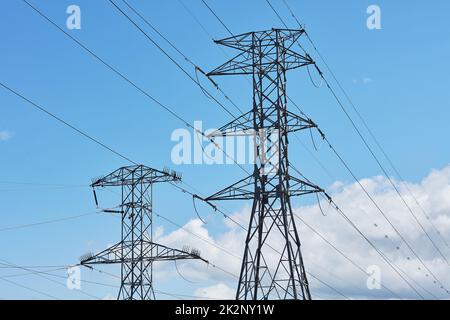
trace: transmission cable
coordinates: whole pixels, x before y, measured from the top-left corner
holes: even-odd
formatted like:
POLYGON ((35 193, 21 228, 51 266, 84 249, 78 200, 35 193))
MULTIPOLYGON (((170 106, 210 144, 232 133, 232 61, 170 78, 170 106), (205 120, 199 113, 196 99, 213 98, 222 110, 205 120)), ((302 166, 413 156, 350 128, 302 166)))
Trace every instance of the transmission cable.
MULTIPOLYGON (((233 37, 234 35, 230 30, 223 22, 218 16, 212 9, 210 6, 208 6, 203 0, 203 2, 213 14, 219 21, 224 27, 226 27, 227 30, 233 37)), ((305 114, 300 110, 298 106, 296 104, 297 110, 298 108, 303 115, 305 114)), ((291 102, 293 100, 288 97, 291 102)))
POLYGON ((207 3, 205 0, 201 0, 203 3, 208 9, 216 18, 221 24, 229 33, 232 36, 234 36, 232 32, 231 31, 219 17, 215 12, 207 3))
POLYGON ((114 150, 101 142, 97 139, 87 134, 83 131, 70 124, 58 116, 42 107, 36 103, 27 98, 23 95, 17 91, 16 91, 2 82, 0 82, 0 86, 29 103, 29 104, 61 123, 70 128, 76 132, 90 140, 99 145, 103 148, 130 162, 134 163, 133 161, 126 157, 122 154, 114 150))
POLYGON ((56 300, 62 300, 52 295, 47 293, 30 287, 16 282, 8 279, 0 278, 0 280, 6 282, 15 286, 20 287, 29 291, 37 293, 51 299, 56 300))
MULTIPOLYGON (((430 224, 446 246, 448 248, 450 248, 448 241, 444 237, 435 224, 434 224, 429 215, 420 203, 417 198, 411 190, 405 180, 402 176, 397 168, 387 153, 368 125, 366 121, 341 83, 337 78, 335 74, 327 62, 324 57, 320 52, 313 41, 309 35, 305 30, 307 37, 323 63, 337 84, 339 88, 343 93, 345 97, 350 104, 365 128, 392 168, 396 174, 399 179, 405 187, 414 200, 417 206, 419 207, 426 218, 430 223, 430 224)), ((288 4, 286 0, 282 0, 299 26, 302 26, 293 11, 288 4)))
MULTIPOLYGON (((411 209, 400 192, 397 187, 389 176, 387 172, 378 159, 362 134, 351 117, 333 89, 316 64, 315 63, 316 68, 327 87, 331 92, 333 96, 360 137, 372 156, 384 173, 386 177, 397 193, 402 201, 428 238, 436 250, 447 263, 449 265, 450 265, 448 261, 441 251, 437 246, 411 209)), ((429 268, 425 264, 412 247, 393 225, 390 221, 389 222, 396 232, 407 245, 408 247, 418 259, 421 263, 433 277, 440 285, 443 290, 448 291, 429 268)), ((266 0, 270 7, 276 14, 285 26, 287 28, 286 24, 277 12, 274 7, 270 4, 269 0, 266 0)), ((337 156, 338 155, 335 150, 327 140, 330 148, 331 148, 337 156)), ((375 204, 372 197, 365 191, 366 195, 368 195, 371 200, 375 204)), ((380 207, 376 203, 376 207, 381 211, 380 207)), ((341 163, 343 159, 339 156, 337 157, 341 159, 341 163)), ((301 48, 305 51, 301 45, 299 44, 301 48)), ((386 219, 386 214, 382 213, 385 217, 386 219)), ((350 168, 346 165, 345 165, 348 169, 350 168)), ((358 184, 362 187, 361 183, 358 184)), ((356 177, 352 174, 356 180, 356 177)))
MULTIPOLYGON (((63 30, 60 28, 45 16, 35 8, 29 4, 26 0, 23 0, 29 5, 36 11, 59 29, 65 33, 85 49, 92 54, 94 54, 93 53, 78 41, 69 35, 63 30)), ((118 73, 119 75, 141 91, 144 91, 138 87, 133 83, 125 78, 122 74, 118 73)), ((111 68, 111 66, 107 64, 105 65, 117 73, 115 69, 111 68)), ((181 120, 181 121, 185 122, 184 120, 180 118, 175 114, 175 116, 181 120)), ((99 59, 98 56, 95 55, 95 54, 93 55, 97 57, 97 59, 99 59)), ((158 104, 164 108, 164 106, 158 103, 158 104)), ((105 62, 104 61, 100 59, 101 62, 105 62)), ((168 110, 168 111, 172 113, 171 110, 168 110)), ((152 97, 149 98, 153 99, 152 97)))
MULTIPOLYGON (((250 173, 240 164, 234 159, 225 152, 214 140, 214 139, 206 135, 206 134, 189 123, 170 108, 165 105, 151 95, 111 65, 104 60, 91 50, 78 40, 71 35, 45 15, 45 14, 28 2, 28 0, 22 0, 48 22, 62 32, 83 49, 108 68, 143 94, 159 106, 168 112, 174 117, 180 121, 186 126, 192 129, 206 139, 212 143, 231 160, 238 165, 240 169, 250 175, 250 173)), ((137 164, 133 161, 126 159, 132 163, 137 164)))
MULTIPOLYGON (((315 44, 305 29, 305 34, 314 49, 315 50, 327 69, 350 104, 365 128, 393 169, 396 174, 405 186, 407 190, 413 198, 415 202, 422 211, 424 215, 446 246, 449 247, 448 243, 434 224, 427 213, 420 204, 397 169, 377 138, 376 138, 374 134, 350 97, 323 56, 317 48, 315 44)), ((376 161, 378 165, 383 171, 385 175, 409 211, 433 245, 437 252, 441 255, 448 265, 450 265, 447 259, 432 239, 418 219, 392 180, 389 176, 379 160, 368 144, 360 131, 340 101, 328 82, 327 86, 341 106, 341 107, 367 148, 368 148, 372 156, 376 161)), ((283 0, 284 3, 300 27, 302 27, 302 25, 297 18, 287 2, 283 0)), ((323 81, 326 81, 321 71, 320 73, 323 81)), ((275 10, 271 5, 271 9, 275 10)))
MULTIPOLYGON (((240 261, 242 261, 242 258, 236 254, 223 247, 209 241, 204 238, 196 233, 165 217, 159 214, 155 213, 158 217, 163 219, 177 227, 198 238, 208 244, 215 247, 220 250, 239 260, 240 261)), ((325 285, 344 297, 344 298, 349 299, 349 298, 338 290, 317 277, 317 276, 310 274, 312 273, 306 272, 312 277, 325 285)), ((227 271, 222 268, 219 268, 217 265, 211 264, 213 267, 217 268, 226 273, 237 279, 240 279, 237 276, 227 271)), ((281 253, 272 247, 270 248, 276 251, 276 252, 281 253)))
MULTIPOLYGON (((184 54, 179 48, 175 46, 173 42, 171 41, 147 19, 138 11, 126 0, 122 0, 133 12, 143 20, 146 25, 147 25, 154 31, 166 42, 176 51, 184 58, 184 60, 193 66, 195 71, 196 75, 197 76, 197 70, 204 75, 224 97, 226 99, 232 103, 235 108, 242 113, 244 112, 239 108, 235 102, 228 97, 228 96, 221 88, 217 83, 208 76, 206 74, 201 67, 200 67, 184 54)), ((200 86, 201 89, 205 94, 208 98, 211 98, 209 92, 204 89, 203 86, 200 86)), ((197 77, 196 80, 197 84, 200 83, 197 77)))
MULTIPOLYGON (((2 265, 14 266, 15 267, 22 270, 30 272, 31 275, 34 275, 64 287, 67 288, 66 284, 61 284, 63 283, 54 280, 44 275, 45 274, 49 274, 43 271, 42 272, 34 270, 15 264, 9 262, 4 259, 0 259, 2 265)), ((88 293, 82 290, 76 290, 80 293, 95 299, 100 299, 100 298, 94 295, 88 293)), ((4 280, 8 280, 6 279, 1 279, 4 280)))
POLYGON ((101 212, 92 212, 88 213, 70 216, 55 219, 32 223, 19 225, 12 226, 6 227, 2 227, 0 228, 0 232, 27 228, 37 226, 56 223, 71 220, 77 219, 83 217, 95 215, 99 214, 101 212))
MULTIPOLYGON (((187 76, 205 93, 212 99, 227 113, 234 119, 234 116, 225 106, 212 95, 188 72, 173 58, 146 32, 142 28, 125 12, 112 0, 108 0, 127 20, 135 26, 138 30, 170 60, 187 76)), ((124 0, 122 1, 146 23, 150 25, 146 19, 136 10, 124 0)))
MULTIPOLYGON (((224 25, 223 21, 218 17, 218 15, 214 12, 210 6, 207 6, 209 10, 213 12, 214 16, 220 21, 222 25, 224 25)), ((227 31, 233 36, 235 35, 232 33, 228 27, 227 26, 227 31)), ((295 104, 295 105, 300 112, 304 115, 304 114, 298 106, 298 105, 295 104)), ((270 7, 276 12, 273 7, 273 6, 270 7)), ((286 27, 287 28, 286 24, 283 21, 283 23, 286 27)), ((318 129, 321 134, 323 135, 323 133, 318 129)), ((288 100, 292 101, 292 99, 290 99, 288 100)), ((205 5, 207 5, 204 1, 205 5)), ((303 49, 302 47, 303 51, 306 51, 303 49)), ((269 2, 267 0, 265 1, 269 2)), ((279 16, 278 13, 277 16, 279 16)), ((280 19, 282 18, 280 17, 279 17, 280 19)), ((426 267, 425 264, 424 266, 426 267)), ((395 271, 395 268, 394 269, 395 271)), ((429 272, 429 269, 428 270, 429 272)))
MULTIPOLYGON (((353 265, 357 266, 357 265, 352 259, 347 256, 341 251, 334 246, 331 242, 325 240, 325 237, 324 237, 317 231, 313 229, 315 233, 319 234, 322 240, 323 240, 347 260, 351 262, 353 265)), ((221 210, 222 215, 241 228, 245 231, 247 231, 247 229, 235 220, 231 218, 231 217, 221 210)), ((170 223, 180 228, 184 228, 182 226, 164 217, 161 217, 170 223)), ((399 296, 390 289, 381 284, 381 286, 387 290, 395 296, 399 298, 399 296)), ((228 251, 226 251, 227 253, 236 258, 241 258, 228 251)), ((361 268, 363 267, 358 267, 358 269, 362 271, 366 276, 368 274, 361 268)), ((185 189, 182 191, 185 193, 192 194, 191 192, 185 189)), ((279 253, 276 249, 271 246, 269 246, 270 248, 279 253)), ((191 233, 191 231, 186 229, 185 230, 189 233, 191 233)), ((300 220, 304 222, 301 218, 297 216, 300 220)), ((312 227, 308 225, 309 228, 313 228, 312 227)), ((200 239, 202 240, 207 241, 202 238, 200 239)), ((223 247, 219 249, 223 250, 223 247)), ((218 207, 217 210, 219 210, 218 207)))

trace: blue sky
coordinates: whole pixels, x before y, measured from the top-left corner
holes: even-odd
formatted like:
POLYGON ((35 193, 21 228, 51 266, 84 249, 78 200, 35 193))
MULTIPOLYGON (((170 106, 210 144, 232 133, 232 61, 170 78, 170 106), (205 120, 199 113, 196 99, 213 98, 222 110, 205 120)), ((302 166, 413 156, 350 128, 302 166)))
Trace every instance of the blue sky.
MULTIPOLYGON (((373 1, 310 1, 290 0, 290 5, 306 26, 311 36, 406 180, 417 184, 433 169, 442 169, 449 163, 450 149, 446 147, 449 134, 449 84, 450 28, 447 15, 450 3, 444 0, 428 1, 376 1, 382 11, 382 30, 368 30, 366 9, 373 1)), ((0 80, 69 122, 134 160, 156 168, 169 166, 182 172, 184 180, 206 195, 239 179, 243 173, 235 166, 173 165, 170 158, 172 132, 183 125, 89 55, 62 33, 45 21, 21 1, 5 1, 0 5, 1 73, 0 80)), ((58 266, 76 263, 79 256, 88 251, 97 251, 118 240, 119 227, 117 219, 100 215, 93 215, 58 223, 27 228, 1 231, 3 228, 96 211, 89 185, 91 179, 128 163, 73 132, 1 88, 0 93, 0 132, 4 133, 0 143, 0 217, 1 259, 25 266, 58 266)), ((61 27, 65 28, 67 5, 78 4, 82 13, 82 29, 67 31, 192 124, 200 119, 206 128, 217 128, 231 119, 222 111, 106 1, 59 1, 30 1, 61 27)), ((359 177, 372 177, 381 173, 326 88, 314 89, 305 70, 296 70, 288 74, 288 94, 315 120, 346 159, 359 177)), ((208 72, 228 59, 177 1, 142 1, 132 0, 132 4, 193 61, 208 72)), ((210 4, 235 34, 282 26, 264 0, 236 1, 209 0, 210 4)), ((159 185, 155 195, 155 210, 182 224, 196 217, 189 197, 170 187, 159 185)), ((305 175, 318 184, 329 188, 334 182, 295 140, 291 145, 291 160, 305 175)), ((223 89, 245 110, 250 110, 251 85, 240 77, 216 78, 223 89)), ((198 0, 183 0, 215 39, 229 36, 226 31, 198 0)), ((63 298, 87 298, 36 276, 14 278, 18 282, 63 298)), ((323 144, 316 154, 336 179, 349 184, 352 178, 323 144)), ((43 298, 37 294, 0 281, 0 298, 43 298)), ((179 279, 161 281, 159 287, 171 292, 182 291, 189 295, 204 284, 190 285, 179 279)), ((225 232, 224 222, 219 216, 211 216, 208 230, 212 236, 225 232)), ((115 295, 115 289, 85 285, 86 292, 100 296, 115 295)), ((292 28, 296 25, 280 0, 273 3, 292 28)), ((116 283, 113 279, 84 270, 82 275, 98 281, 116 283)), ((194 74, 191 66, 155 36, 181 64, 194 74)), ((157 225, 164 227, 166 234, 177 228, 160 219, 156 219, 157 225)), ((20 272, 20 270, 0 269, 0 276, 20 272)), ((304 132, 303 142, 312 150, 309 134, 304 132)), ((239 210, 242 204, 226 204, 230 211, 239 210)), ((209 207, 199 207, 206 215, 209 207)), ((211 91, 207 80, 201 79, 211 91)), ((225 49, 227 56, 234 53, 225 49)))

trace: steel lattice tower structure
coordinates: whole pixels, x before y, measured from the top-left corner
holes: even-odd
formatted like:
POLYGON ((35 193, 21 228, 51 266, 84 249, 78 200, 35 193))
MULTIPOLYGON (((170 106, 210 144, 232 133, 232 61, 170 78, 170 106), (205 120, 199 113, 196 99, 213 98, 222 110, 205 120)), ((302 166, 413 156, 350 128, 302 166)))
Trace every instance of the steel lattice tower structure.
POLYGON ((288 133, 305 129, 316 127, 314 121, 299 116, 287 110, 286 81, 286 71, 315 63, 307 54, 302 55, 291 50, 305 30, 273 29, 265 31, 247 33, 216 41, 217 44, 240 50, 238 55, 209 73, 208 76, 231 75, 251 75, 253 80, 253 107, 251 111, 235 119, 218 130, 213 136, 223 136, 236 134, 240 132, 250 133, 254 136, 255 150, 255 161, 253 174, 207 198, 206 201, 239 200, 253 200, 252 208, 239 282, 236 296, 237 300, 278 299, 311 299, 307 278, 300 248, 300 241, 293 215, 290 197, 320 192, 324 191, 310 182, 290 174, 288 155, 288 133), (277 243, 282 243, 281 248, 272 247, 277 243))
POLYGON ((119 300, 144 300, 155 299, 153 284, 153 262, 158 261, 189 259, 199 259, 207 262, 200 257, 200 253, 195 250, 190 251, 173 249, 153 242, 152 231, 152 207, 153 187, 155 183, 180 181, 180 177, 177 173, 166 170, 161 171, 141 165, 123 167, 103 177, 96 179, 91 185, 94 190, 94 198, 98 207, 98 203, 95 188, 104 187, 121 187, 121 204, 118 206, 119 210, 104 210, 104 212, 117 213, 121 214, 121 241, 114 245, 95 255, 89 254, 82 257, 80 264, 88 267, 97 264, 121 264, 121 284, 118 296, 119 300))

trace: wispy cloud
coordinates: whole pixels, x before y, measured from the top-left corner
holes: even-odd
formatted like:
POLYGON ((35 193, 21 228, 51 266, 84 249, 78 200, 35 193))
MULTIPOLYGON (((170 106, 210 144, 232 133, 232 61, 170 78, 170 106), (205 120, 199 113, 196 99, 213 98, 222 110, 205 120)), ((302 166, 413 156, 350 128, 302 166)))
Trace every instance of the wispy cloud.
POLYGON ((371 78, 363 78, 363 80, 362 80, 364 84, 367 84, 373 81, 373 79, 371 78))
POLYGON ((354 78, 353 81, 354 84, 360 84, 367 85, 371 83, 372 81, 373 83, 373 79, 369 77, 365 77, 363 78, 354 78))
POLYGON ((11 139, 13 135, 13 133, 9 131, 0 131, 0 141, 7 141, 11 139))

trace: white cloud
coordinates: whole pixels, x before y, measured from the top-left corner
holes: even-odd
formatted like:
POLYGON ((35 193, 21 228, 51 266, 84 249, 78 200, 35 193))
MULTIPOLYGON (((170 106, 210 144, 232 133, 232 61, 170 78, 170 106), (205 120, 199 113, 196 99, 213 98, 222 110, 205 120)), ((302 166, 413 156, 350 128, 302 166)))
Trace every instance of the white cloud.
POLYGON ((13 134, 12 132, 6 131, 0 131, 0 141, 7 141, 12 138, 13 134))
MULTIPOLYGON (((219 266, 226 265, 226 269, 231 273, 238 274, 240 267, 240 262, 241 250, 237 249, 244 238, 245 234, 233 235, 237 231, 231 230, 223 234, 219 234, 214 238, 210 235, 208 230, 201 220, 195 219, 188 222, 182 229, 178 229, 166 235, 162 235, 157 238, 155 236, 155 242, 175 248, 182 248, 186 246, 191 248, 200 250, 202 257, 219 266)), ((204 281, 212 278, 219 281, 229 281, 231 276, 211 266, 207 266, 203 263, 195 263, 189 260, 186 262, 178 262, 179 269, 182 273, 183 277, 193 281, 204 281)), ((175 270, 172 268, 158 268, 154 271, 158 272, 158 277, 166 278, 171 278, 174 274, 175 270)))
POLYGON ((208 299, 210 299, 231 300, 235 298, 235 290, 223 283, 219 283, 217 284, 209 287, 198 289, 195 291, 194 296, 201 298, 208 299))
MULTIPOLYGON (((332 190, 334 200, 371 241, 382 250, 386 257, 401 269, 401 273, 407 273, 406 279, 426 298, 431 298, 427 291, 440 298, 448 298, 447 294, 434 283, 431 273, 425 269, 359 187, 356 183, 346 184, 340 182, 334 184, 332 190)), ((379 266, 381 273, 381 282, 403 298, 418 298, 414 292, 380 257, 344 219, 335 210, 329 210, 326 216, 322 215, 317 204, 294 208, 295 213, 330 241, 364 270, 373 265, 379 266)), ((353 298, 393 298, 392 294, 385 290, 369 290, 366 285, 367 276, 335 251, 298 219, 297 224, 302 244, 302 251, 307 271, 325 281, 346 295, 353 298)), ((360 180, 389 219, 414 249, 431 272, 450 289, 449 267, 439 255, 386 179, 379 176, 360 180)), ((189 222, 184 226, 190 233, 180 229, 165 235, 161 233, 158 242, 176 247, 181 247, 186 244, 201 250, 203 257, 235 275, 239 274, 246 232, 226 219, 224 232, 211 234, 208 229, 198 218, 189 222), (199 235, 202 239, 196 238, 192 233, 199 235)), ((450 258, 450 251, 431 225, 430 221, 438 228, 444 238, 450 243, 450 166, 440 170, 434 170, 419 183, 405 182, 430 217, 429 222, 402 183, 395 181, 400 191, 426 230, 445 255, 450 258)), ((218 292, 233 296, 237 280, 218 269, 201 267, 197 264, 186 262, 183 266, 183 275, 202 281, 208 281, 213 285, 198 290, 194 293, 202 297, 213 296, 218 292)), ((340 298, 337 294, 310 276, 311 292, 318 298, 340 298)), ((250 208, 246 206, 231 216, 247 227, 250 208)), ((273 247, 280 248, 282 244, 279 238, 270 243, 273 247)), ((328 204, 323 202, 322 207, 327 208, 328 204)), ((168 274, 173 271, 163 270, 168 274)), ((275 253, 267 259, 275 257, 275 253)))

